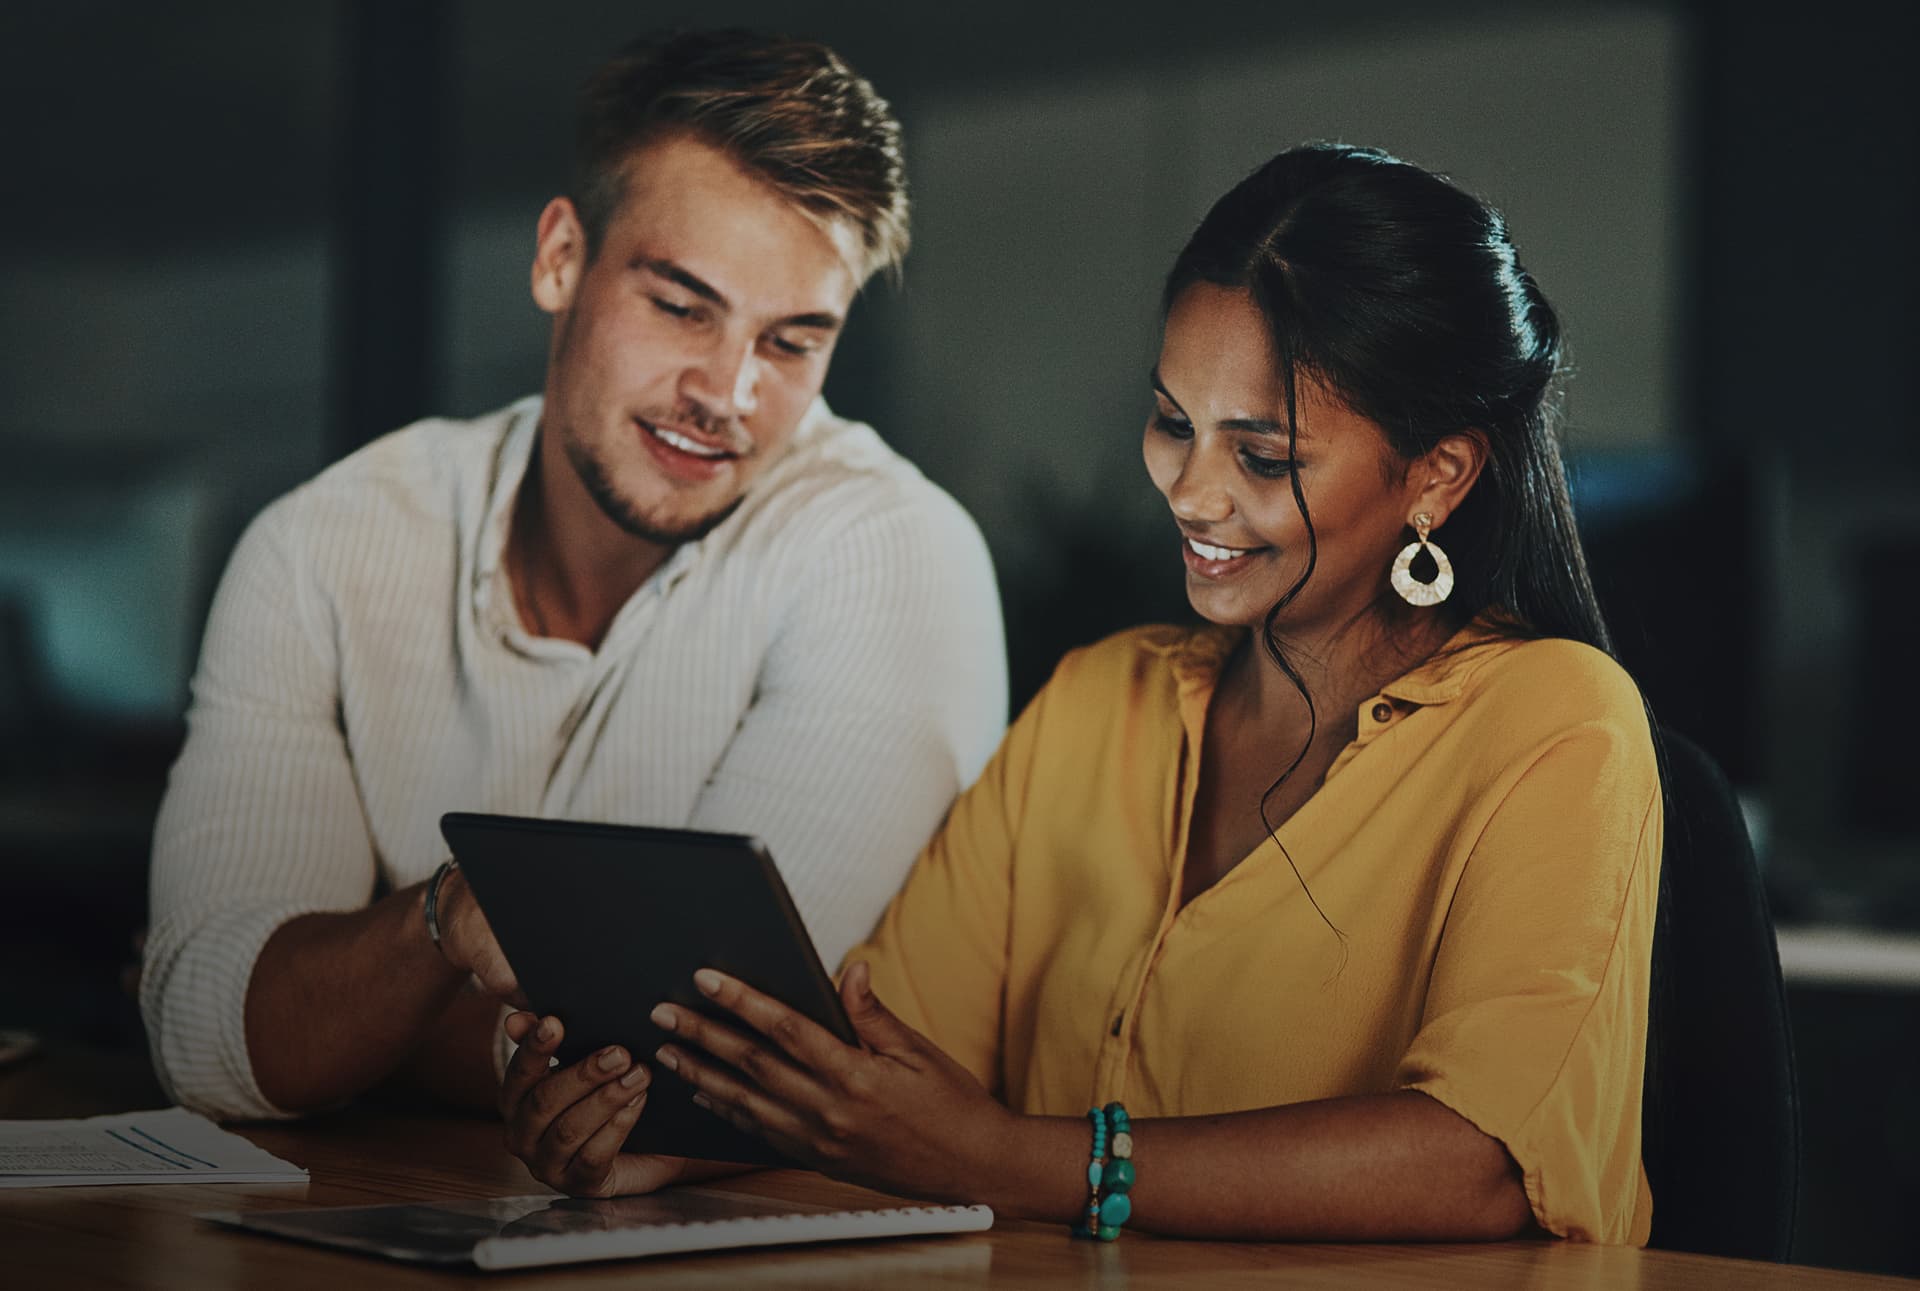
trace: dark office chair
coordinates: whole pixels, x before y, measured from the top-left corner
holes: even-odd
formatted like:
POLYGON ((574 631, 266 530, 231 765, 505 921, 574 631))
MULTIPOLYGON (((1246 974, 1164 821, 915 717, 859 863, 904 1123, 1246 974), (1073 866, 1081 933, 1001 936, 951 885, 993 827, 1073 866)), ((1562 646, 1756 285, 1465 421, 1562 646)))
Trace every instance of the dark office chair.
POLYGON ((1712 759, 1684 737, 1664 731, 1666 808, 1661 916, 1656 930, 1643 1151, 1654 1202, 1651 1247, 1781 1262, 1789 1258, 1797 1203, 1800 1157, 1798 1104, 1791 1037, 1774 933, 1745 825, 1730 784, 1712 759))

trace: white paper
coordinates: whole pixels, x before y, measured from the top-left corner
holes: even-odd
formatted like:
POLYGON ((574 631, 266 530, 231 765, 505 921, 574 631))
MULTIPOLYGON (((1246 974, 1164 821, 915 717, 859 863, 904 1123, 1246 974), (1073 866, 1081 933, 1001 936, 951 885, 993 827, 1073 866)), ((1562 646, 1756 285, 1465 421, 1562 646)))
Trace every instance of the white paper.
POLYGON ((169 1183, 301 1183, 307 1180, 307 1171, 277 1158, 201 1116, 176 1108, 73 1120, 0 1121, 0 1188, 169 1183))

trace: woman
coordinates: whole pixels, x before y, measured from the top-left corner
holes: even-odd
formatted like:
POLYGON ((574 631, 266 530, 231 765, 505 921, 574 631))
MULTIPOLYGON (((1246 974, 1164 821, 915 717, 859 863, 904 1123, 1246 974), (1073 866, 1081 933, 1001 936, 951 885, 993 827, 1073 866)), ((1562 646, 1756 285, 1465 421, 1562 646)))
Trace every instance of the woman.
MULTIPOLYGON (((1583 564, 1549 411, 1560 346, 1556 317, 1516 258, 1499 215, 1438 177, 1373 150, 1312 145, 1278 155, 1217 203, 1174 265, 1143 453, 1180 529, 1190 598, 1206 627, 1136 629, 1068 656, 930 845, 868 944, 849 954, 841 992, 864 1046, 849 1047, 736 981, 704 972, 699 987, 741 1020, 731 1029, 663 1004, 654 1017, 677 1037, 656 1059, 699 1087, 712 1110, 828 1173, 897 1193, 972 1202, 1111 1235, 1125 1221, 1163 1234, 1264 1239, 1494 1239, 1535 1231, 1613 1242, 1645 1242, 1652 1210, 1639 1160, 1640 1089, 1662 820, 1656 758, 1638 691, 1614 661, 1583 564)), ((645 1068, 620 1051, 547 1075, 559 1028, 550 1018, 520 1049, 502 1089, 510 1142, 543 1179, 579 1193, 637 1190, 681 1175, 677 1164, 617 1153, 644 1100, 645 1068)), ((537 1019, 519 1014, 509 1034, 528 1038, 537 1019)))

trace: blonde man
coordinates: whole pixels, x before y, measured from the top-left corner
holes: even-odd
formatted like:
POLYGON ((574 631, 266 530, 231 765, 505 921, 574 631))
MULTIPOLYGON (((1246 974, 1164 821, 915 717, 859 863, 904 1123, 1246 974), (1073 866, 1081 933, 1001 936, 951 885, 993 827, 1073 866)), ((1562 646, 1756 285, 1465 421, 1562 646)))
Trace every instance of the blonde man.
POLYGON ((227 1117, 293 1116, 333 1105, 398 1076, 462 1104, 493 1105, 502 1055, 498 1008, 514 978, 436 832, 441 812, 464 809, 755 833, 767 839, 828 962, 865 935, 958 790, 976 775, 1004 726, 1006 688, 998 602, 984 544, 963 511, 863 426, 834 417, 819 394, 847 310, 864 281, 906 252, 907 210, 897 124, 868 84, 820 45, 727 31, 642 39, 599 70, 582 96, 576 183, 538 218, 531 294, 553 320, 544 393, 472 422, 427 420, 380 439, 267 508, 236 548, 211 612, 182 751, 157 826, 142 1001, 157 1069, 179 1102, 227 1117), (424 911, 432 883, 439 917, 431 932, 424 911))

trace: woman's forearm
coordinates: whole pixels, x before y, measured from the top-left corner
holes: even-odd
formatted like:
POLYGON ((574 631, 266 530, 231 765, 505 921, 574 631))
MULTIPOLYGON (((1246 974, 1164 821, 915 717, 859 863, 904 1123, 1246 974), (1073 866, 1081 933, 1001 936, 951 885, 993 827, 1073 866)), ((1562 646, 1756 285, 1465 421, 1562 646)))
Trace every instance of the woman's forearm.
MULTIPOLYGON (((1133 1122, 1135 1178, 1131 1227, 1172 1236, 1259 1240, 1494 1240, 1528 1232, 1533 1220, 1517 1166, 1502 1145, 1439 1102, 1413 1091, 1322 1100, 1242 1113, 1133 1122)), ((1091 1129, 1085 1119, 1018 1117, 1011 1132, 999 1137, 982 1169, 979 1199, 1014 1217, 1074 1223, 1084 1212, 1091 1129)))

